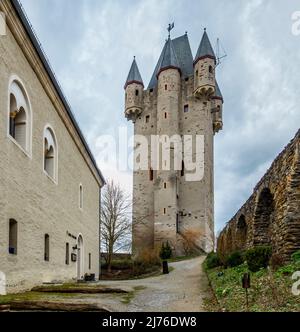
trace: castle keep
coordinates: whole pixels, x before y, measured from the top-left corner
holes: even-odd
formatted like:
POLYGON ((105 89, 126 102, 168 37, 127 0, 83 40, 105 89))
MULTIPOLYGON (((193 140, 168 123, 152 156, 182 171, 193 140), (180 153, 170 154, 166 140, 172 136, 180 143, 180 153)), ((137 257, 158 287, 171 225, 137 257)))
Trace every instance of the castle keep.
MULTIPOLYGON (((187 34, 175 39, 168 38, 164 46, 148 87, 145 89, 135 58, 131 67, 125 86, 126 97, 125 104, 125 117, 134 122, 135 144, 135 162, 141 158, 140 152, 138 148, 140 144, 139 135, 146 137, 149 147, 147 169, 135 169, 134 173, 133 198, 133 248, 134 252, 151 249, 168 240, 177 255, 183 254, 182 242, 188 232, 196 233, 195 248, 209 252, 214 249, 214 163, 213 159, 214 141, 214 134, 223 128, 222 115, 223 98, 217 83, 215 74, 216 68, 216 56, 205 30, 195 58, 193 58, 187 34), (183 151, 183 160, 179 170, 175 166, 174 161, 175 157, 174 146, 170 146, 170 167, 163 163, 160 150, 156 170, 153 166, 150 143, 152 135, 157 135, 164 140, 178 134, 181 138, 191 135, 194 143, 197 135, 202 135, 204 139, 204 161, 202 171, 204 175, 202 179, 188 180, 193 171, 187 168, 184 157, 188 151, 183 151)), ((195 143, 191 152, 194 161, 197 157, 195 143)))

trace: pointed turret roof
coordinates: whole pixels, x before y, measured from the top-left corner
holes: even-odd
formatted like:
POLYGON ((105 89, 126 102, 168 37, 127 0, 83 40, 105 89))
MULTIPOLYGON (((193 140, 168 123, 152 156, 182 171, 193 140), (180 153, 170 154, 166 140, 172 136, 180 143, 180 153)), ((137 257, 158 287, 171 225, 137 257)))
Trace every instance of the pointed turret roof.
POLYGON ((216 99, 221 99, 222 101, 224 100, 220 89, 218 84, 216 80, 216 85, 215 94, 213 98, 216 99))
POLYGON ((177 69, 181 72, 180 66, 174 47, 173 43, 170 37, 168 40, 167 40, 163 50, 161 59, 159 67, 157 74, 157 78, 158 77, 160 73, 164 70, 172 68, 177 69))
MULTIPOLYGON (((188 35, 186 34, 172 40, 173 48, 175 52, 180 68, 183 78, 186 78, 192 76, 194 71, 193 66, 193 57, 189 42, 188 35)), ((160 71, 162 60, 164 53, 165 47, 164 47, 154 71, 150 82, 148 88, 149 89, 155 88, 157 84, 157 75, 160 71)))
POLYGON ((204 33, 197 52, 194 63, 195 64, 201 59, 207 57, 209 57, 213 59, 216 59, 216 57, 213 49, 210 42, 209 38, 207 34, 206 29, 204 29, 204 33))
POLYGON ((125 90, 128 85, 133 83, 140 84, 144 86, 142 78, 137 65, 135 57, 134 58, 134 59, 129 72, 124 88, 125 90))

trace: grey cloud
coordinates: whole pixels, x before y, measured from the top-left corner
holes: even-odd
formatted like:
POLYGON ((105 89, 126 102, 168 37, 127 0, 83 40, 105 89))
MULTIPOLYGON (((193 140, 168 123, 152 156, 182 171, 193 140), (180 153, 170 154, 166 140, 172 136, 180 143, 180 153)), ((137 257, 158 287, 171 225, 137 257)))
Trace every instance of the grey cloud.
MULTIPOLYGON (((169 22, 175 21, 174 38, 187 30, 194 55, 201 39, 203 27, 207 27, 212 44, 220 37, 228 56, 218 68, 218 81, 225 99, 224 118, 224 131, 216 136, 215 145, 216 226, 219 230, 234 215, 236 211, 251 194, 254 186, 270 165, 272 161, 297 131, 300 121, 300 113, 298 109, 300 102, 299 82, 300 78, 300 37, 293 36, 291 32, 291 15, 293 11, 300 10, 300 3, 295 0, 283 1, 261 0, 241 1, 215 0, 210 2, 202 0, 134 0, 77 0, 75 5, 73 0, 21 0, 47 52, 59 79, 93 151, 97 154, 95 143, 98 136, 109 133, 116 134, 116 127, 126 124, 132 133, 132 126, 126 123, 123 114, 124 93, 123 86, 134 54, 146 85, 149 81, 167 35, 166 27, 169 22)), ((130 174, 119 174, 125 188, 130 189, 130 174)), ((117 171, 113 170, 110 175, 117 176, 117 171)))

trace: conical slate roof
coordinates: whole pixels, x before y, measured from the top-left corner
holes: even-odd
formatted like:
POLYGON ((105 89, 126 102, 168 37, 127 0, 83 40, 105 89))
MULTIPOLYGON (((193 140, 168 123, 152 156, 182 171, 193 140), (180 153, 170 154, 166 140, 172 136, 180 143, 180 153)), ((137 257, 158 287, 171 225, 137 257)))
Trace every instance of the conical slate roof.
POLYGON ((210 41, 205 28, 204 33, 201 42, 196 55, 194 63, 195 63, 200 59, 204 57, 210 57, 214 59, 216 59, 216 57, 213 49, 210 42, 210 41))
MULTIPOLYGON (((192 76, 194 71, 193 66, 193 57, 188 38, 187 34, 179 37, 172 40, 172 44, 183 78, 192 76)), ((149 84, 148 89, 156 88, 155 87, 157 84, 157 76, 160 71, 166 45, 166 43, 161 54, 158 61, 149 84)))
POLYGON ((222 99, 223 102, 223 97, 221 91, 217 82, 216 80, 216 87, 215 94, 214 98, 218 99, 216 98, 222 99))
POLYGON ((128 85, 133 83, 140 84, 144 86, 142 78, 140 73, 136 62, 135 58, 135 56, 131 67, 126 81, 124 89, 125 87, 125 90, 128 85))
POLYGON ((157 75, 158 76, 160 72, 166 69, 171 68, 177 68, 180 72, 180 67, 179 62, 176 55, 173 44, 172 40, 169 38, 166 43, 163 50, 162 55, 162 56, 159 68, 157 75))

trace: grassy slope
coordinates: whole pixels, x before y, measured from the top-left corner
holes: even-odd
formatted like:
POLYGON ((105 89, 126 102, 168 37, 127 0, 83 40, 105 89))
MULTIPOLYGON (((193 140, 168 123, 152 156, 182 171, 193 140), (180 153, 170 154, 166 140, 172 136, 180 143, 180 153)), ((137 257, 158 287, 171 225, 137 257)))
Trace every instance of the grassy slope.
MULTIPOLYGON (((297 271, 300 271, 300 261, 296 264, 292 264, 279 269, 275 272, 271 272, 270 270, 264 269, 256 273, 251 273, 251 287, 249 290, 249 311, 254 312, 300 312, 300 296, 296 296, 292 294, 292 286, 295 281, 292 280, 292 274, 297 271)), ((234 268, 218 268, 207 271, 211 284, 221 307, 221 311, 236 312, 247 311, 245 292, 241 285, 241 281, 244 273, 248 272, 247 264, 234 268)), ((206 302, 207 311, 219 311, 220 307, 216 305, 206 302)))

